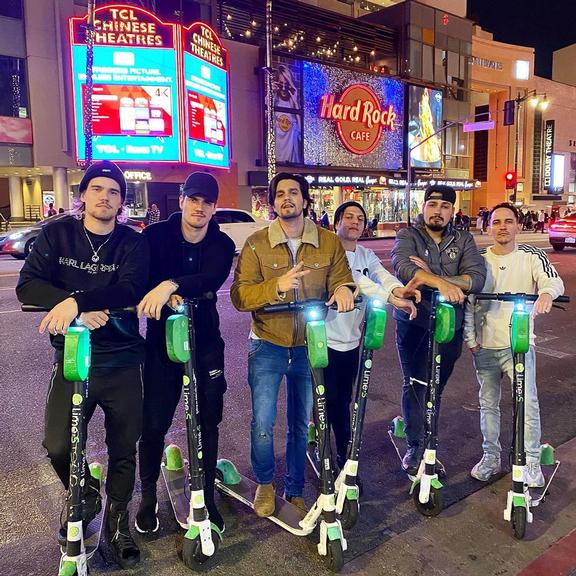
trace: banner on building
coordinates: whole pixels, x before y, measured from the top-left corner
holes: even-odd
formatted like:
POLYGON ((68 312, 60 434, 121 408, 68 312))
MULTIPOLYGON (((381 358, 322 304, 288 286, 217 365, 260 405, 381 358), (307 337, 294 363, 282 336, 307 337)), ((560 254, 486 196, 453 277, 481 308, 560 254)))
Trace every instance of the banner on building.
POLYGON ((544 141, 543 170, 543 188, 551 193, 553 192, 552 178, 553 168, 554 133, 555 127, 555 120, 545 120, 544 141))

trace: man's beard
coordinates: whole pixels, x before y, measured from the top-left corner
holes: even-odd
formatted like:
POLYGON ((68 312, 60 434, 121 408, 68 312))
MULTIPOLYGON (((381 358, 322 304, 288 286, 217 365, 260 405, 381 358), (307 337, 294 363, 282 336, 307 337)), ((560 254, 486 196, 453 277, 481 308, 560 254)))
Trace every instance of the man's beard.
POLYGON ((303 213, 303 209, 298 210, 296 207, 293 212, 285 215, 286 214, 280 214, 280 217, 285 220, 295 219, 300 217, 303 213))
POLYGON ((426 224, 427 228, 431 230, 432 231, 439 232, 444 230, 447 226, 447 224, 436 224, 430 222, 426 224))
POLYGON ((116 218, 116 214, 108 215, 101 215, 95 212, 90 214, 90 216, 96 220, 98 220, 105 223, 108 223, 112 221, 116 218))

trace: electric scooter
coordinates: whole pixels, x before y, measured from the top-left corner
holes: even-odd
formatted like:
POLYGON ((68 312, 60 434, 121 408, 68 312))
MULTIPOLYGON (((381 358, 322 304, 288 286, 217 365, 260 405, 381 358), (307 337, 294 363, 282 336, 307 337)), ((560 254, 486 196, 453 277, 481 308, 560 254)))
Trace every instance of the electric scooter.
MULTIPOLYGON (((324 557, 325 564, 330 571, 339 572, 343 565, 343 552, 348 548, 341 524, 336 515, 334 481, 330 448, 323 369, 328 365, 328 359, 325 320, 327 308, 324 300, 309 300, 305 301, 268 305, 260 310, 266 313, 291 312, 296 313, 304 312, 306 321, 306 346, 312 377, 314 419, 318 428, 318 443, 321 465, 321 493, 311 509, 305 515, 299 508, 276 495, 276 509, 270 520, 295 535, 304 536, 310 534, 320 521, 320 541, 317 547, 318 553, 324 557)), ((253 500, 257 484, 251 480, 239 474, 233 464, 228 460, 219 460, 218 465, 219 474, 216 481, 217 488, 223 493, 233 497, 253 508, 253 500)))
MULTIPOLYGON (((185 461, 178 446, 172 444, 165 449, 165 460, 162 464, 161 469, 176 519, 182 528, 186 530, 183 542, 182 555, 183 564, 192 569, 206 562, 215 555, 222 540, 222 534, 218 527, 210 521, 204 495, 204 473, 202 457, 202 443, 197 390, 197 375, 196 344, 193 311, 201 298, 190 300, 185 300, 177 309, 178 313, 170 316, 166 323, 166 338, 167 352, 171 361, 184 365, 183 386, 183 393, 189 461, 185 461)), ((210 299, 214 297, 213 293, 204 294, 203 299, 210 299)))
MULTIPOLYGON (((417 511, 423 515, 429 517, 437 516, 442 510, 443 506, 442 490, 443 486, 438 477, 436 469, 437 461, 436 455, 438 440, 437 424, 438 394, 442 356, 440 344, 448 343, 453 339, 455 332, 455 310, 452 305, 444 301, 440 293, 436 289, 432 293, 431 307, 429 323, 429 348, 428 364, 429 368, 425 402, 425 447, 424 454, 416 475, 407 474, 412 483, 410 489, 417 511)), ((392 422, 388 433, 398 456, 402 462, 402 456, 396 439, 405 437, 404 425, 402 417, 396 417, 392 422)))
MULTIPOLYGON (((519 293, 481 293, 474 295, 477 300, 488 300, 514 303, 510 324, 510 335, 513 358, 513 445, 511 453, 512 461, 512 489, 508 491, 506 508, 504 512, 504 519, 511 522, 514 535, 517 539, 524 539, 527 523, 533 523, 533 514, 531 510, 545 500, 548 489, 561 463, 554 458, 552 446, 541 446, 541 464, 555 466, 551 475, 540 495, 534 499, 525 481, 526 456, 524 436, 525 412, 525 355, 528 351, 530 346, 530 313, 526 308, 527 303, 534 302, 538 299, 538 295, 519 293)), ((567 303, 571 300, 566 296, 561 296, 554 300, 555 303, 567 303)))
MULTIPOLYGON (((63 365, 64 378, 73 383, 71 422, 71 447, 70 458, 69 491, 67 499, 67 526, 65 538, 60 541, 61 555, 58 576, 86 576, 88 572, 88 561, 95 553, 99 546, 104 518, 105 501, 103 497, 101 512, 89 523, 84 533, 82 518, 83 496, 83 488, 85 484, 86 446, 85 401, 88 395, 90 366, 91 362, 90 333, 89 329, 81 325, 69 326, 65 338, 63 365)), ((103 482, 103 466, 95 461, 89 465, 89 473, 98 483, 101 490, 103 482)), ((20 308, 25 312, 47 312, 51 309, 25 304, 20 308)))
POLYGON ((348 445, 347 459, 335 482, 336 502, 336 511, 340 518, 342 527, 347 530, 353 528, 357 522, 360 505, 360 490, 357 484, 358 464, 371 375, 374 351, 380 349, 383 345, 387 316, 385 303, 378 299, 370 299, 367 304, 366 319, 363 326, 362 348, 359 369, 356 381, 355 397, 351 421, 351 439, 348 445))

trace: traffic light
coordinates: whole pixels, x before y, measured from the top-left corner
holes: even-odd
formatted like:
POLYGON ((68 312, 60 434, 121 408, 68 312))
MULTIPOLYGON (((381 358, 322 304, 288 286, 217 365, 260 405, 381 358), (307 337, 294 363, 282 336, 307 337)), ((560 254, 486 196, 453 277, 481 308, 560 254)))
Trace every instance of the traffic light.
POLYGON ((510 170, 505 173, 506 190, 507 189, 514 189, 516 185, 517 181, 517 175, 515 171, 510 170))

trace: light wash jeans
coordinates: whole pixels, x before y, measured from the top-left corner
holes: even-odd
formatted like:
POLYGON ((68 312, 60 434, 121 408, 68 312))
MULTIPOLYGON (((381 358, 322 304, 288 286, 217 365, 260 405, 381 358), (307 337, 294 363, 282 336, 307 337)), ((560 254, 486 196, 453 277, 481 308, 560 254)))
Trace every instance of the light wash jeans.
MULTIPOLYGON (((480 410, 480 425, 483 436, 483 450, 485 454, 500 456, 501 448, 499 439, 500 433, 500 411, 501 383, 504 373, 508 376, 511 382, 513 378, 513 356, 510 348, 502 349, 495 349, 481 348, 474 356, 474 363, 480 388, 479 394, 480 410)), ((525 356, 525 444, 527 463, 539 463, 541 434, 539 405, 536 385, 535 352, 532 345, 525 356)))
POLYGON ((256 479, 259 484, 267 484, 273 482, 275 465, 274 444, 274 427, 277 411, 278 392, 283 378, 286 377, 287 413, 287 426, 285 495, 289 497, 302 496, 304 485, 304 470, 307 446, 307 434, 312 405, 312 388, 311 375, 305 346, 288 348, 276 345, 264 340, 250 339, 248 366, 248 377, 252 398, 251 440, 251 460, 256 479))

